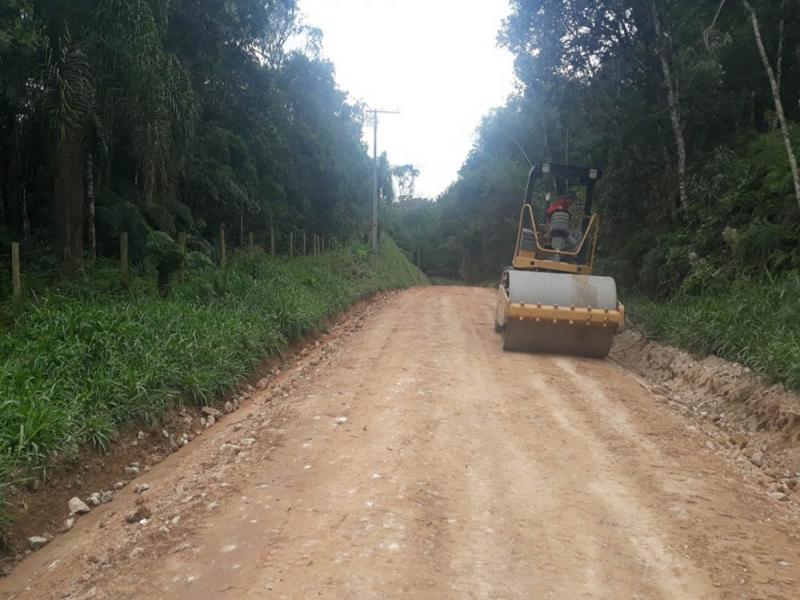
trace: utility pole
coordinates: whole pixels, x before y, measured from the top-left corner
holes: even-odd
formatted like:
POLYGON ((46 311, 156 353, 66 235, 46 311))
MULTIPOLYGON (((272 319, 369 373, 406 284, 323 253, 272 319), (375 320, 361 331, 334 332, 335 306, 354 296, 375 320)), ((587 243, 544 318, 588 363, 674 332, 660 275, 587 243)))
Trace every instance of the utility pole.
POLYGON ((378 248, 378 207, 379 193, 378 170, 378 154, 377 150, 378 132, 378 114, 399 114, 399 111, 391 111, 376 109, 372 109, 365 112, 372 113, 373 119, 374 138, 373 149, 374 168, 373 179, 373 208, 372 231, 371 237, 373 253, 377 258, 378 248))

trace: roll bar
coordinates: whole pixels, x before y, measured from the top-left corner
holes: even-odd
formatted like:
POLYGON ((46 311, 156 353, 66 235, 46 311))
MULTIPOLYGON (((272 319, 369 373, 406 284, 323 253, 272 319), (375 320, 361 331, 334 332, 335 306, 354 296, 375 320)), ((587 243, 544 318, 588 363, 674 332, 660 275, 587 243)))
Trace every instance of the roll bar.
POLYGON ((587 192, 582 225, 582 234, 585 234, 588 229, 592 214, 595 184, 602 176, 602 171, 596 168, 565 165, 549 162, 542 162, 533 165, 529 173, 523 205, 531 205, 533 190, 533 185, 535 181, 549 175, 556 178, 556 186, 559 192, 565 189, 567 180, 577 180, 586 187, 587 192))

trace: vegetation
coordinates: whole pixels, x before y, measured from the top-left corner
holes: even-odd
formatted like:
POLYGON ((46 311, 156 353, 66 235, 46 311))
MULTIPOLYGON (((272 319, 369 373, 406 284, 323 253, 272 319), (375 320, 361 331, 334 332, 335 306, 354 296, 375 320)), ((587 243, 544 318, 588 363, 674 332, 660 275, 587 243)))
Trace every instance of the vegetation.
POLYGON ((697 296, 681 294, 674 296, 667 302, 657 302, 641 297, 629 298, 627 305, 635 320, 648 334, 701 355, 711 354, 741 363, 774 381, 778 381, 800 390, 800 320, 797 316, 800 279, 795 275, 780 281, 770 282, 739 279, 723 292, 710 292, 697 296))
MULTIPOLYGON (((86 445, 106 447, 120 427, 133 420, 155 421, 174 402, 205 403, 240 379, 257 361, 319 324, 323 317, 374 290, 420 282, 409 256, 437 281, 494 281, 510 257, 529 160, 598 165, 604 171, 596 206, 603 217, 602 270, 614 276, 633 300, 631 313, 652 333, 697 352, 719 354, 799 388, 800 184, 796 157, 800 137, 800 3, 784 0, 514 0, 498 40, 515 55, 519 91, 485 117, 457 180, 436 202, 415 197, 415 166, 392 166, 384 154, 377 163, 383 225, 406 254, 384 237, 380 272, 370 270, 366 248, 356 242, 326 256, 285 260, 239 251, 225 269, 217 269, 220 232, 225 231, 229 251, 246 248, 250 233, 263 248, 284 248, 301 231, 338 239, 364 240, 371 214, 372 165, 363 142, 364 107, 350 101, 335 82, 333 66, 319 57, 320 33, 303 25, 294 0, 6 0, 0 4, 0 256, 6 257, 12 240, 21 242, 27 300, 0 309, 0 483, 33 473, 86 445), (133 277, 123 284, 115 265, 121 232, 128 234, 133 277)), ((0 264, 0 302, 11 295, 7 258, 0 264)))
MULTIPOLYGON (((366 228, 370 211, 372 166, 362 141, 363 106, 349 102, 334 80, 333 65, 319 58, 320 33, 302 25, 295 0, 233 0, 206 2, 194 0, 5 0, 0 8, 0 254, 7 254, 10 240, 22 241, 24 252, 49 250, 64 274, 75 274, 89 259, 117 255, 121 230, 129 234, 132 259, 142 261, 150 231, 161 231, 173 237, 180 232, 211 241, 226 223, 229 242, 244 246, 249 232, 262 242, 274 235, 278 246, 286 248, 290 232, 301 230, 344 239, 366 228), (300 50, 285 50, 289 38, 300 50)), ((381 161, 381 181, 391 176, 386 158, 381 161)))
MULTIPOLYGON (((429 275, 478 282, 495 279, 510 259, 529 162, 542 160, 598 166, 604 170, 596 206, 603 218, 601 242, 602 271, 615 277, 627 296, 642 296, 640 317, 670 340, 700 352, 710 352, 742 361, 775 378, 797 384, 797 374, 790 357, 796 357, 797 294, 791 294, 800 271, 800 197, 794 164, 800 143, 800 3, 780 0, 576 0, 514 0, 498 40, 515 54, 519 92, 485 118, 457 181, 435 202, 403 201, 396 216, 396 238, 408 250, 421 250, 423 267, 429 275)), ((540 189, 535 201, 542 203, 547 189, 540 189)))
POLYGON ((424 283, 424 277, 413 267, 390 239, 384 238, 379 258, 381 269, 375 270, 366 246, 357 243, 321 256, 297 258, 289 261, 272 259, 259 252, 237 255, 226 269, 200 265, 185 270, 181 282, 174 282, 168 298, 159 293, 152 271, 134 278, 127 289, 119 283, 118 268, 100 263, 80 283, 50 290, 30 304, 0 337, 0 354, 5 358, 0 368, 0 484, 29 476, 85 446, 106 448, 121 426, 135 422, 155 422, 174 403, 207 404, 248 374, 263 359, 285 346, 289 341, 319 328, 324 318, 376 291, 424 283))

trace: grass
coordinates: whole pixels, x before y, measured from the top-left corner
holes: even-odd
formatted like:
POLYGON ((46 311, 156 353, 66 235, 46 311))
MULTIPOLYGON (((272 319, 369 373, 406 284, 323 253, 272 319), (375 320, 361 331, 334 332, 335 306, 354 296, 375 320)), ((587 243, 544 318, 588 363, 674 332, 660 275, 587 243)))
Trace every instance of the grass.
POLYGON ((257 364, 297 337, 312 331, 328 316, 377 291, 426 283, 425 277, 410 264, 391 240, 383 240, 379 272, 374 272, 365 246, 353 245, 319 257, 298 258, 287 262, 263 256, 236 256, 227 269, 208 268, 188 274, 165 299, 158 294, 153 274, 135 278, 128 287, 122 287, 115 267, 98 268, 80 281, 48 291, 19 307, 8 305, 2 320, 9 325, 0 335, 0 486, 46 475, 46 470, 86 447, 107 449, 118 431, 130 423, 156 423, 166 410, 178 403, 209 404, 249 374, 257 364))
POLYGON ((656 302, 640 298, 628 298, 626 304, 633 319, 650 335, 699 355, 714 355, 744 364, 771 381, 783 383, 792 389, 800 389, 800 277, 795 274, 778 281, 738 280, 723 292, 701 294, 694 296, 678 294, 666 302, 656 302))

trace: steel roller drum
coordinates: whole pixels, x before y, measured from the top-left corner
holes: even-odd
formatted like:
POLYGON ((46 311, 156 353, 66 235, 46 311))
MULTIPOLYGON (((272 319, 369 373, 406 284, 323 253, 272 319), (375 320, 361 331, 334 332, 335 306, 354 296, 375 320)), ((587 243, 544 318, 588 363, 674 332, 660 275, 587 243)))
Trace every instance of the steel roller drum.
MULTIPOLYGON (((537 305, 616 310, 618 306, 615 280, 609 277, 522 271, 509 271, 508 301, 517 304, 537 305)), ((550 323, 514 320, 506 322, 503 334, 503 346, 504 350, 568 354, 600 358, 608 356, 616 329, 611 327, 586 326, 582 324, 550 323)))

